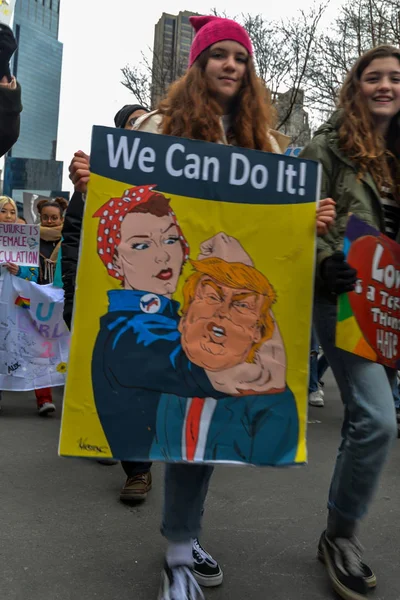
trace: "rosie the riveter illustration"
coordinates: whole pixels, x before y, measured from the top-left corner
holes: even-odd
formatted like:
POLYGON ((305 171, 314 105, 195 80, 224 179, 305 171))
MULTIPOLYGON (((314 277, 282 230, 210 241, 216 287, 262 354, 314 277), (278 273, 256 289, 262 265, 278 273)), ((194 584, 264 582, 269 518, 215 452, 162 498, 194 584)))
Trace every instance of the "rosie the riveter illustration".
POLYGON ((184 264, 189 258, 189 247, 168 199, 152 186, 137 186, 126 191, 121 198, 112 198, 94 214, 100 219, 98 230, 98 253, 109 274, 122 282, 122 289, 108 291, 109 305, 108 313, 102 317, 92 359, 92 383, 97 411, 113 455, 125 459, 163 458, 174 460, 241 460, 259 462, 264 458, 257 455, 257 437, 265 453, 265 434, 271 438, 273 458, 279 452, 289 463, 297 450, 298 420, 295 399, 285 383, 286 361, 282 340, 271 310, 276 295, 267 279, 252 266, 251 260, 237 240, 221 233, 202 245, 200 260, 191 262, 195 270, 185 283, 183 317, 179 316, 179 304, 172 299, 184 264))

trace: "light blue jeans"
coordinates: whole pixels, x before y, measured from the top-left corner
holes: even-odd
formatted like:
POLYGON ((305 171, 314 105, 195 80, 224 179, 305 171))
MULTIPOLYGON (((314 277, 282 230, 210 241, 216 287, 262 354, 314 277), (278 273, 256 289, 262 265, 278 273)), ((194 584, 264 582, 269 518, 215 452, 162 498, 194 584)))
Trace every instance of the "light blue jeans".
POLYGON ((366 513, 376 487, 391 445, 397 437, 396 419, 392 388, 395 371, 339 349, 335 347, 336 306, 317 298, 314 310, 314 322, 319 340, 339 387, 345 409, 342 436, 330 489, 328 507, 331 511, 335 511, 342 517, 349 521, 357 521, 366 513))

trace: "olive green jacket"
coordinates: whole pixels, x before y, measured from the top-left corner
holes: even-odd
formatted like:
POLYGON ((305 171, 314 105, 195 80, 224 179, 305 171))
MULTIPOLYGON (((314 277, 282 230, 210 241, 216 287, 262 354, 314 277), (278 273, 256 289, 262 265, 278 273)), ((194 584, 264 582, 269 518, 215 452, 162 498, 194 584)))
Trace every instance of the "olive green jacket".
POLYGON ((326 235, 317 239, 317 292, 323 288, 323 282, 319 279, 321 265, 324 259, 330 256, 334 251, 342 249, 345 231, 349 215, 353 214, 380 231, 384 231, 384 225, 383 212, 379 192, 370 174, 357 178, 357 166, 340 151, 338 141, 338 129, 340 122, 340 111, 336 111, 328 122, 321 126, 310 143, 305 147, 300 156, 320 162, 322 166, 321 199, 330 197, 335 200, 337 213, 336 222, 326 235))

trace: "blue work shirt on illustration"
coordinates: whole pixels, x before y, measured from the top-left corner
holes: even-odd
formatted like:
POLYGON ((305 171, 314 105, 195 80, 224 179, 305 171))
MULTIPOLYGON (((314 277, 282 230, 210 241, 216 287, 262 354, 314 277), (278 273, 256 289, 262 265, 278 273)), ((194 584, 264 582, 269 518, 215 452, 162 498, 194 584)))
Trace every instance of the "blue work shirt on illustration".
POLYGON ((297 449, 299 428, 296 401, 289 387, 280 393, 234 397, 215 391, 204 370, 189 361, 180 344, 178 302, 151 293, 128 290, 109 291, 109 312, 101 318, 99 331, 92 358, 92 376, 94 395, 97 411, 112 452, 116 458, 127 460, 159 459, 177 461, 182 460, 182 438, 184 433, 187 398, 215 398, 217 403, 208 431, 203 461, 237 461, 258 464, 290 464, 294 462, 297 449))
POLYGON ((189 361, 180 345, 178 302, 144 291, 122 290, 109 291, 109 312, 100 319, 100 327, 92 357, 92 378, 94 397, 98 414, 113 455, 117 458, 143 460, 148 459, 154 438, 159 400, 162 393, 188 397, 204 397, 211 396, 218 398, 224 396, 214 390, 204 370, 189 361))

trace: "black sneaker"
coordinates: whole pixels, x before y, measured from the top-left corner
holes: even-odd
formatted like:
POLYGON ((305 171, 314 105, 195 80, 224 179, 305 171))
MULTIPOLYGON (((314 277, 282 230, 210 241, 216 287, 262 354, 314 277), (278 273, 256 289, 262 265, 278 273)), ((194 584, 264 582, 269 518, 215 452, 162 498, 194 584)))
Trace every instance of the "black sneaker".
MULTIPOLYGON (((362 562, 361 561, 361 566, 363 573, 363 577, 369 589, 375 588, 377 584, 377 580, 376 576, 372 570, 369 566, 362 562)), ((318 546, 317 557, 321 562, 325 564, 325 558, 322 546, 322 541, 325 535, 325 532, 322 533, 318 546)))
MULTIPOLYGON (((326 532, 323 532, 320 540, 320 544, 328 574, 334 589, 340 597, 346 600, 365 600, 366 595, 370 589, 365 580, 364 564, 361 560, 361 555, 362 549, 358 541, 355 537, 349 539, 345 538, 336 538, 332 540, 327 537, 326 532)), ((373 572, 368 568, 371 573, 373 572)))
POLYGON ((205 600, 202 592, 194 577, 192 569, 187 566, 180 566, 172 568, 165 564, 161 577, 161 581, 158 600, 205 600))
POLYGON ((215 587, 221 585, 223 578, 223 573, 219 565, 208 552, 205 551, 196 537, 193 541, 192 551, 194 564, 194 576, 199 584, 204 587, 215 587))

